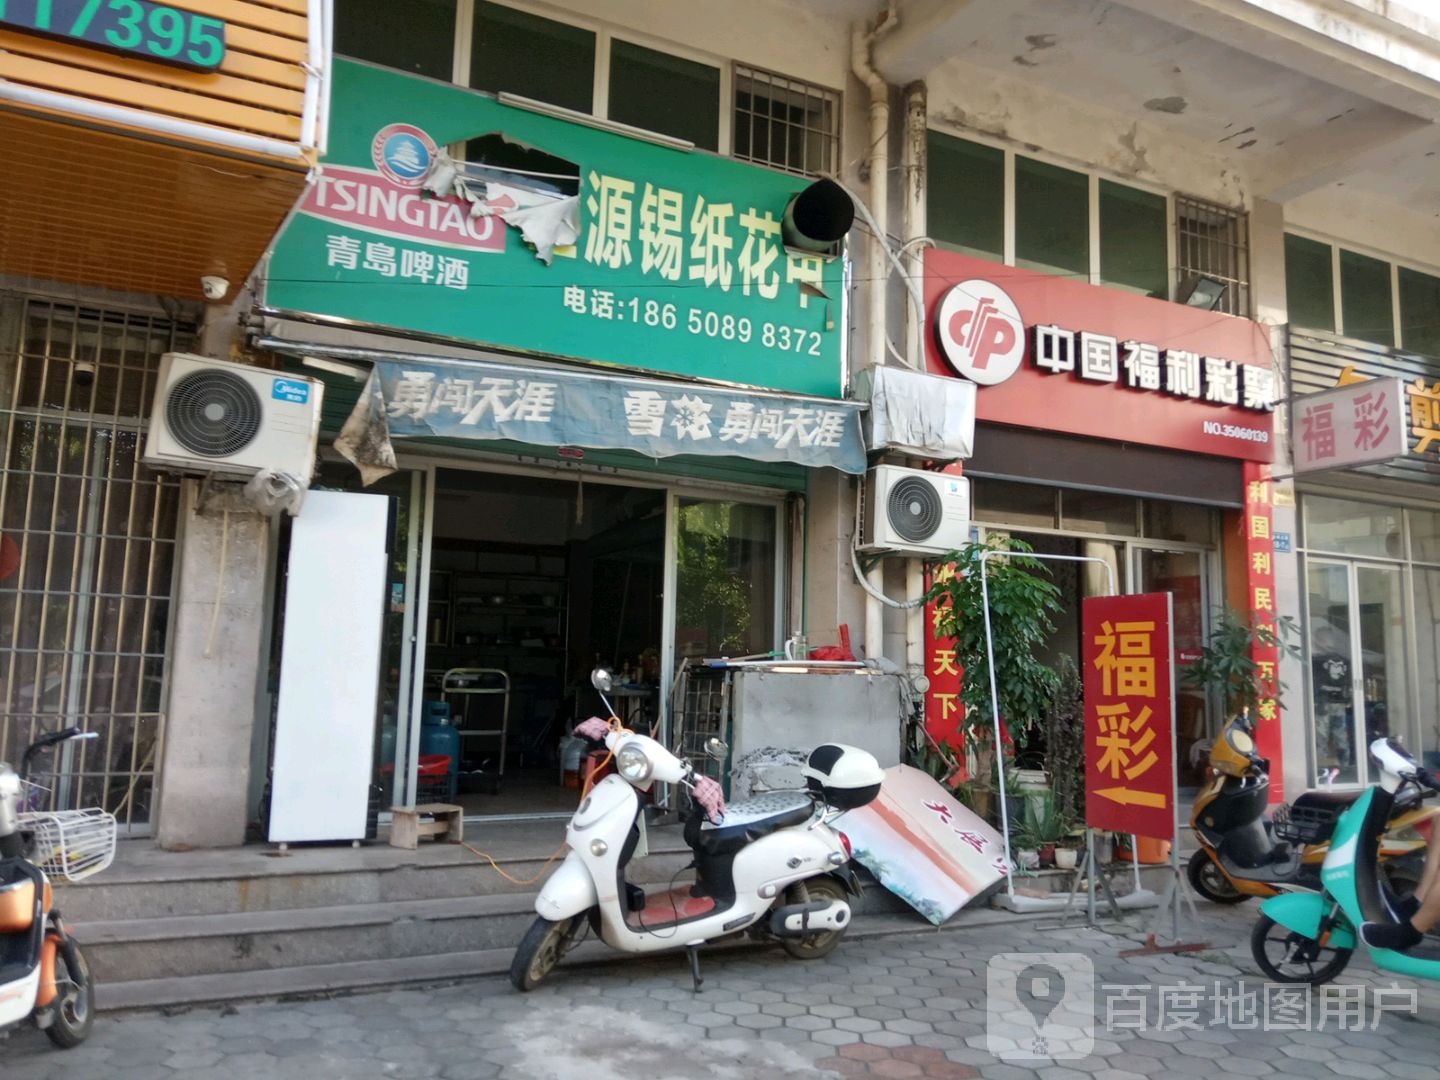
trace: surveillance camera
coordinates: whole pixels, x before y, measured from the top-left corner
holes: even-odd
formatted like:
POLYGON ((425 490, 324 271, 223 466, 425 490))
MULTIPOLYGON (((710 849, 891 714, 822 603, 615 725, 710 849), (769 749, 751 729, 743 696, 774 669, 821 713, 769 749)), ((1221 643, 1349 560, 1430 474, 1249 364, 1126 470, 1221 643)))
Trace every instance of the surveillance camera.
POLYGON ((216 301, 223 299, 229 291, 230 283, 227 278, 216 275, 206 275, 201 278, 202 291, 206 299, 216 301))
POLYGON ((95 363, 88 361, 76 361, 73 367, 73 380, 75 385, 83 387, 88 386, 94 381, 96 370, 95 363))

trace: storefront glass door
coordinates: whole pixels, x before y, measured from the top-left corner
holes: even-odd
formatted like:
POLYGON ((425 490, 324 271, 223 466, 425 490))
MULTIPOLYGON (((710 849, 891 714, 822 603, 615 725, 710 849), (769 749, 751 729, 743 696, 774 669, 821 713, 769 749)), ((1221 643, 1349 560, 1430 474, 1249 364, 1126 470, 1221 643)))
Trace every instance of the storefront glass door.
POLYGON ((1399 567, 1310 560, 1307 572, 1311 692, 1314 720, 1314 759, 1318 783, 1361 784, 1368 782, 1366 746, 1377 737, 1410 730, 1407 700, 1402 575, 1399 567))
POLYGON ((1136 547, 1134 551, 1134 592, 1169 592, 1173 594, 1173 624, 1176 670, 1175 688, 1176 706, 1176 750, 1180 782, 1187 787, 1204 781, 1205 760, 1192 761, 1192 747, 1208 739, 1210 732, 1205 691, 1184 685, 1183 676, 1184 669, 1199 659, 1205 642, 1208 587, 1204 552, 1190 550, 1136 547))
POLYGON ((777 644, 776 586, 778 569, 777 508, 772 505, 683 497, 678 498, 675 529, 675 661, 692 657, 747 656, 769 653, 777 644))

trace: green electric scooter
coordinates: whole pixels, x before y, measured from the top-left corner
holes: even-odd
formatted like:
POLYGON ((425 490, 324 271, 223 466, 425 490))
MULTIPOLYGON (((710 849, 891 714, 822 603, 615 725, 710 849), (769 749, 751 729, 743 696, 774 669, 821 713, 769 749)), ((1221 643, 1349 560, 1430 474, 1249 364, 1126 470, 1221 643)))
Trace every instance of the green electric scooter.
MULTIPOLYGON (((1363 922, 1399 922, 1402 918, 1395 905, 1396 897, 1385 888, 1376 867, 1379 845, 1398 793, 1411 784, 1428 796, 1440 792, 1440 781, 1420 766, 1395 740, 1382 738, 1371 743, 1370 754, 1380 767, 1381 779, 1339 817, 1320 874, 1320 893, 1287 893, 1264 900, 1251 940, 1252 956, 1265 974, 1276 982, 1322 984, 1336 978, 1346 967, 1359 941, 1358 930, 1363 922)), ((1430 937, 1405 952, 1367 946, 1376 968, 1413 977, 1440 980, 1440 941, 1430 937)))

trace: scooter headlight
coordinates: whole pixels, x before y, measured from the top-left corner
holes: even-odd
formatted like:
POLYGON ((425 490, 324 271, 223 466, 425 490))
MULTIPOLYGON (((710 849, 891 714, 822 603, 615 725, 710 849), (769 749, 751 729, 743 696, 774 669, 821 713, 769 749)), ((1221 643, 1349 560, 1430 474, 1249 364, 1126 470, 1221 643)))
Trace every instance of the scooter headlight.
POLYGON ((650 777, 653 766, 643 749, 633 743, 622 747, 616 754, 615 758, 617 771, 627 781, 633 783, 642 783, 650 777))

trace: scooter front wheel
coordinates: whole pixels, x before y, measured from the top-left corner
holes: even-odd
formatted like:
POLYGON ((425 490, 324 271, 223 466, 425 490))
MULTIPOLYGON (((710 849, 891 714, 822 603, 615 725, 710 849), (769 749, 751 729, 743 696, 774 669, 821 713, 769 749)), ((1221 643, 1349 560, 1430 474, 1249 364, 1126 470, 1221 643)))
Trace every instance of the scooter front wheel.
POLYGON ((1195 891, 1211 902, 1222 904, 1236 904, 1248 900, 1249 896, 1235 888, 1215 861, 1205 849, 1199 849, 1190 858, 1187 868, 1188 879, 1195 891))
POLYGON ((1261 914, 1251 934, 1251 951, 1255 962, 1268 977, 1276 982, 1318 985, 1331 981, 1345 969, 1353 953, 1353 949, 1334 948, 1280 925, 1267 915, 1261 914))
POLYGON ((55 977, 58 996, 54 1006, 54 1019, 45 1031, 51 1042, 59 1048, 68 1049, 78 1046, 88 1037, 94 1021, 93 982, 87 963, 77 944, 71 941, 57 948, 55 977))
POLYGON ((584 914, 555 922, 539 916, 524 935, 510 967, 510 979, 516 989, 524 993, 532 990, 545 979, 565 953, 572 947, 574 935, 584 914))

